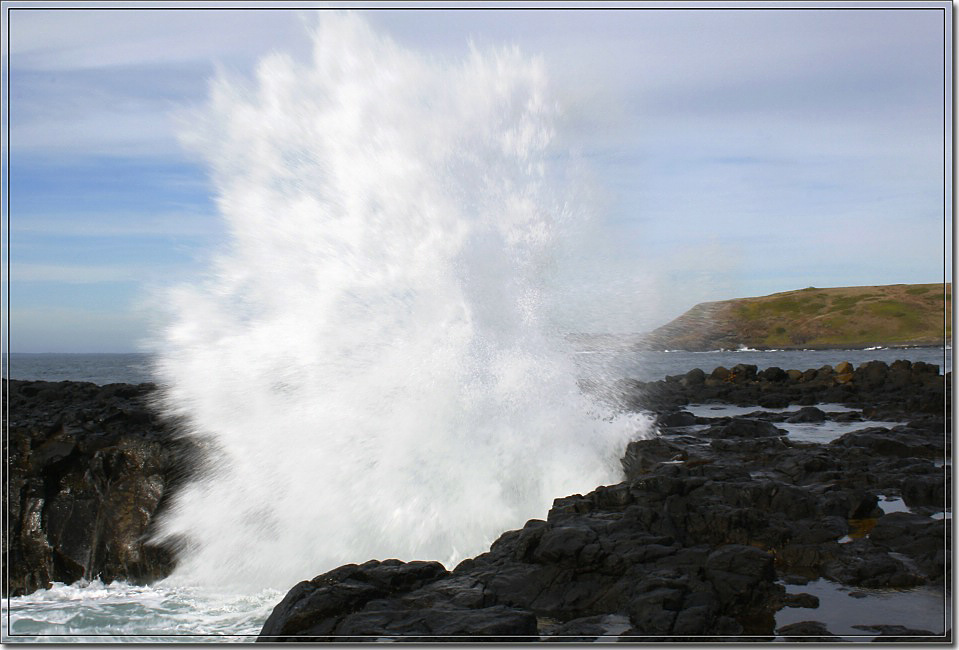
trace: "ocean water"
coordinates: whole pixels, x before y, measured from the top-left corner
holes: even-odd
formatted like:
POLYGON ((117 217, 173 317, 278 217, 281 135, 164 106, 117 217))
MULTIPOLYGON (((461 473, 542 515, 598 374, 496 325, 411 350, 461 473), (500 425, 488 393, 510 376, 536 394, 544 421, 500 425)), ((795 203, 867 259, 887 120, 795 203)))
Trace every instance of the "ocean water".
POLYGON ((812 609, 787 607, 776 613, 776 627, 809 620, 819 621, 845 642, 860 642, 873 641, 876 632, 851 626, 855 625, 897 625, 928 632, 940 636, 950 629, 950 608, 948 596, 941 587, 925 586, 908 590, 855 588, 847 587, 822 578, 803 585, 785 585, 788 593, 807 593, 819 598, 819 607, 812 609))
MULTIPOLYGON (((855 366, 875 359, 889 363, 901 359, 931 363, 939 366, 941 373, 951 371, 951 348, 922 347, 821 350, 722 350, 703 352, 671 351, 634 351, 626 345, 601 347, 570 344, 567 351, 581 376, 596 374, 612 379, 629 378, 644 381, 658 380, 670 375, 683 374, 696 367, 709 372, 717 366, 731 367, 739 363, 755 364, 760 370, 771 366, 804 370, 847 361, 855 366)), ((98 384, 155 382, 157 378, 151 370, 152 355, 145 353, 110 354, 106 353, 11 353, 9 368, 12 379, 55 381, 87 381, 98 384)))
POLYGON ((111 354, 107 353, 78 353, 74 354, 52 353, 10 353, 8 362, 6 358, 3 363, 9 369, 9 376, 5 371, 4 376, 13 379, 55 381, 77 381, 90 382, 101 385, 112 383, 124 383, 135 384, 153 381, 150 366, 151 355, 144 353, 111 354))

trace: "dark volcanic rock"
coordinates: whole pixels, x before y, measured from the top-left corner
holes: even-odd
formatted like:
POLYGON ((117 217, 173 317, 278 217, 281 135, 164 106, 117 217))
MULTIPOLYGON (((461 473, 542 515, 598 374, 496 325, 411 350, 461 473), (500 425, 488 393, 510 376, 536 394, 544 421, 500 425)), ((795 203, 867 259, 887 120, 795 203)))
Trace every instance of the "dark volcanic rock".
POLYGON ((914 430, 907 427, 896 427, 893 431, 879 426, 864 429, 848 433, 835 440, 829 444, 837 446, 864 448, 885 456, 894 456, 902 458, 932 458, 941 457, 944 452, 944 442, 942 437, 929 436, 926 432, 914 430))
POLYGON ((828 641, 837 641, 842 640, 829 632, 824 624, 816 621, 803 621, 783 626, 776 631, 779 635, 795 641, 817 642, 828 641))
POLYGON ((692 414, 685 411, 677 411, 661 417, 657 420, 657 424, 661 427, 682 427, 691 426, 697 424, 697 418, 692 414))
POLYGON ((948 413, 950 373, 939 375, 939 367, 931 364, 897 361, 891 365, 878 361, 862 363, 855 371, 850 364, 844 362, 836 365, 841 372, 829 366, 804 371, 769 368, 757 372, 754 366, 740 364, 731 369, 719 367, 707 374, 701 371, 688 373, 680 379, 645 382, 625 382, 622 386, 626 394, 625 402, 630 408, 643 409, 664 413, 677 406, 717 399, 740 405, 757 404, 765 408, 781 408, 793 404, 811 406, 815 404, 836 402, 859 408, 872 408, 869 418, 901 420, 906 416, 928 415, 948 413))
POLYGON ((826 414, 820 409, 816 407, 811 406, 801 408, 796 414, 786 419, 786 422, 791 423, 818 423, 826 420, 826 414))
MULTIPOLYGON (((581 636, 599 635, 596 617, 615 615, 629 622, 631 635, 751 634, 771 632, 774 609, 785 593, 777 583, 773 555, 757 547, 736 541, 762 537, 768 523, 762 516, 748 516, 748 508, 715 508, 724 493, 720 485, 693 496, 710 483, 706 477, 727 472, 691 473, 687 470, 648 478, 556 500, 546 522, 534 520, 521 530, 507 532, 491 546, 490 551, 460 564, 450 575, 438 569, 428 582, 392 592, 371 585, 369 578, 357 579, 350 568, 296 586, 276 609, 261 633, 261 640, 277 640, 281 634, 297 634, 298 640, 339 639, 353 615, 366 622, 381 620, 383 625, 363 628, 375 636, 400 635, 396 620, 419 621, 421 608, 466 608, 502 618, 503 623, 550 619, 581 636), (382 618, 383 611, 400 618, 382 618)), ((522 637, 534 631, 506 626, 522 637)), ((409 633, 420 636, 423 627, 409 633)))
POLYGON ((881 637, 903 637, 894 639, 886 638, 877 638, 876 641, 882 641, 886 642, 893 641, 913 641, 922 640, 921 637, 930 637, 937 640, 948 641, 940 635, 936 635, 932 632, 927 630, 910 628, 899 625, 879 625, 853 625, 854 628, 870 633, 875 633, 881 637))
POLYGON ((838 639, 814 620, 775 629, 775 613, 783 607, 818 607, 818 599, 810 594, 786 594, 783 582, 802 584, 822 577, 860 588, 904 588, 945 581, 947 523, 923 515, 946 509, 947 473, 940 465, 948 451, 943 429, 950 421, 924 409, 935 398, 944 403, 938 370, 918 364, 866 364, 854 372, 848 363, 801 372, 743 366, 695 372, 647 384, 626 381, 627 405, 656 404, 660 436, 629 443, 623 456, 624 482, 555 500, 546 520, 530 520, 523 528, 502 534, 485 553, 462 562, 451 573, 434 564, 386 562, 343 567, 295 587, 277 607, 262 630, 260 640, 351 640, 381 638, 401 640, 594 640, 605 638, 639 642, 771 641, 777 633, 791 640, 829 641, 838 639), (772 402, 800 403, 838 395, 852 402, 869 396, 907 426, 863 428, 827 444, 794 442, 772 422, 821 422, 838 416, 811 406, 787 415, 758 411, 737 418, 700 418, 676 409, 689 401, 726 400, 747 406, 772 402), (900 496, 923 512, 883 514, 878 496, 900 496), (388 581, 377 572, 398 576, 388 581))
POLYGON ((99 386, 77 382, 33 382, 13 380, 9 384, 10 411, 8 492, 4 507, 11 526, 3 540, 10 580, 5 583, 5 595, 19 595, 50 586, 53 581, 70 583, 79 579, 126 580, 140 584, 166 576, 174 566, 173 548, 148 543, 152 522, 167 500, 173 487, 188 475, 195 459, 187 442, 176 440, 146 404, 153 389, 152 384, 99 386))
POLYGON ((661 438, 652 438, 654 439, 633 441, 627 447, 622 462, 626 478, 632 478, 650 470, 665 461, 684 460, 688 459, 688 454, 684 449, 661 438))
POLYGON ((545 626, 540 632, 545 641, 592 642, 601 638, 616 637, 623 631, 630 628, 629 621, 625 616, 612 614, 584 617, 553 626, 545 626))
POLYGON ((447 581, 431 592, 428 587, 452 575, 438 562, 401 562, 395 559, 382 562, 370 561, 360 565, 347 565, 297 585, 276 607, 263 626, 258 641, 275 642, 287 641, 372 640, 383 637, 400 637, 409 641, 533 640, 537 634, 536 617, 528 611, 500 604, 484 606, 481 593, 479 601, 469 594, 476 589, 461 580, 447 581))
POLYGON ((767 422, 743 418, 733 418, 727 424, 713 426, 705 432, 706 436, 714 438, 753 438, 784 435, 786 432, 767 422))

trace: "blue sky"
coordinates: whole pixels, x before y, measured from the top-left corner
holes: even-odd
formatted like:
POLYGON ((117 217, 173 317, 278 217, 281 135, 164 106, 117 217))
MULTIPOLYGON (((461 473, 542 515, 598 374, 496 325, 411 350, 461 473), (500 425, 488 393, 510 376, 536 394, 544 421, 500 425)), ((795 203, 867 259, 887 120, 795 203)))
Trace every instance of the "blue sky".
MULTIPOLYGON (((412 49, 443 57, 464 57, 470 41, 481 47, 513 44, 545 61, 555 92, 565 108, 561 137, 587 161, 603 193, 602 231, 598 246, 569 280, 595 284, 570 307, 572 330, 647 331, 699 302, 818 286, 937 282, 951 265, 942 230, 951 223, 942 169, 952 100, 944 92, 951 69, 943 23, 951 25, 951 4, 936 2, 838 10, 841 4, 779 3, 746 10, 644 4, 642 10, 540 11, 364 11, 373 27, 412 49)), ((10 330, 12 351, 132 351, 158 322, 155 300, 162 288, 189 281, 203 271, 211 252, 224 237, 205 168, 178 140, 178 120, 206 101, 208 85, 218 70, 247 75, 261 57, 275 50, 308 57, 309 41, 301 11, 190 11, 162 4, 168 11, 48 9, 43 3, 4 3, 4 20, 10 19, 9 62, 4 41, 3 69, 10 81, 10 330)))

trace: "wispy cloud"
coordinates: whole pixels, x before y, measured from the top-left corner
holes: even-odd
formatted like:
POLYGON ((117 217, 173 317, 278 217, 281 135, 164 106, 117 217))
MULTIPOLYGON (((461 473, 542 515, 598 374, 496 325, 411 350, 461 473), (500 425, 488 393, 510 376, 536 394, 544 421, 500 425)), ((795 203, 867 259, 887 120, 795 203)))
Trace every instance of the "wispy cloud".
MULTIPOLYGON (((607 198, 605 221, 617 246, 601 250, 602 263, 643 290, 614 295, 626 313, 618 327, 640 320, 667 320, 689 306, 683 301, 749 295, 810 285, 924 280, 941 272, 944 128, 946 121, 941 10, 673 11, 647 8, 633 11, 374 11, 367 14, 372 25, 407 46, 443 58, 465 56, 470 40, 480 48, 516 44, 528 54, 541 55, 564 110, 560 135, 590 163, 607 198), (666 297, 652 296, 658 285, 666 297)), ((134 283, 137 289, 195 268, 195 253, 222 234, 202 168, 189 160, 177 139, 179 113, 206 100, 208 80, 220 69, 249 76, 262 56, 278 49, 299 58, 310 57, 303 11, 100 10, 16 11, 11 18, 12 232, 16 235, 14 283, 63 283, 79 292, 134 283)), ((117 305, 125 302, 132 292, 115 294, 117 305)))
POLYGON ((224 234, 216 215, 191 212, 147 215, 125 212, 107 215, 94 212, 72 213, 69 218, 53 215, 28 218, 11 223, 12 232, 27 234, 63 237, 99 238, 162 237, 184 237, 211 240, 224 234))
POLYGON ((288 11, 237 10, 182 8, 139 10, 133 8, 101 9, 65 8, 61 12, 47 7, 42 10, 14 9, 11 19, 11 58, 16 65, 31 69, 48 71, 114 67, 124 65, 202 63, 206 68, 211 62, 232 63, 247 63, 282 44, 284 48, 304 43, 300 13, 288 11))
POLYGON ((13 9, 10 40, 12 152, 184 156, 176 136, 178 112, 204 99, 207 82, 215 75, 217 67, 248 71, 258 59, 282 43, 284 48, 305 47, 306 34, 300 13, 279 11, 211 11, 176 9, 165 11, 54 9, 13 9))
POLYGON ((140 283, 169 277, 170 270, 158 266, 126 265, 47 264, 46 264, 12 261, 10 279, 13 284, 44 282, 52 282, 75 285, 106 283, 140 283))

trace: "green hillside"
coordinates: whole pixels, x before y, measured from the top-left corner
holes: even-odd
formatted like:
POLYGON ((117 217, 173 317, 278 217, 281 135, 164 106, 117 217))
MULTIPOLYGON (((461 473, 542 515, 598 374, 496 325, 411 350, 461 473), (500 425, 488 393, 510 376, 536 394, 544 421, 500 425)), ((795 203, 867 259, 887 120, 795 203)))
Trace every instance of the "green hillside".
MULTIPOLYGON (((951 284, 936 284, 845 287, 820 289, 815 287, 763 296, 699 304, 678 318, 644 337, 643 347, 658 349, 710 350, 722 348, 803 348, 866 347, 877 345, 943 345, 944 320, 951 311, 951 284)), ((951 321, 945 324, 947 336, 951 334, 951 321)))

